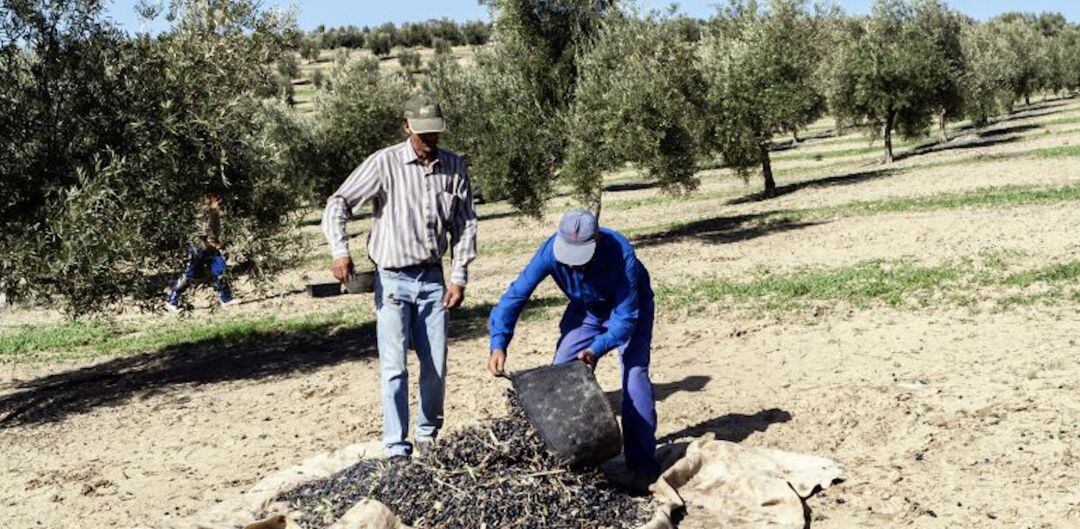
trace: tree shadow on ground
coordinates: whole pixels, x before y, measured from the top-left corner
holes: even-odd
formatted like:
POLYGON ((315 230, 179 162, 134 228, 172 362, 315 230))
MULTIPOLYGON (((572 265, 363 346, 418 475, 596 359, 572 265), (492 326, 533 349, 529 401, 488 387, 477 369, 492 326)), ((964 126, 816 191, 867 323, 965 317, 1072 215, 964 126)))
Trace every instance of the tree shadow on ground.
MULTIPOLYGON (((16 391, 0 398, 0 429, 56 421, 101 407, 122 405, 127 401, 177 389, 241 380, 263 380, 312 372, 322 368, 348 362, 368 361, 377 355, 374 321, 343 328, 337 322, 331 321, 299 331, 275 331, 254 333, 233 338, 227 342, 218 337, 167 347, 159 351, 108 360, 96 364, 9 385, 16 391)), ((459 309, 451 313, 449 339, 452 343, 473 338, 486 334, 486 324, 492 305, 480 304, 459 309)), ((532 302, 530 307, 546 307, 563 303, 560 298, 543 298, 532 302)))
POLYGON ((987 130, 979 132, 978 136, 983 138, 1006 135, 1023 133, 1031 130, 1044 128, 1040 125, 1036 124, 1022 124, 1018 125, 1015 125, 987 130))
POLYGON ((956 127, 954 130, 958 132, 968 132, 1012 121, 1030 119, 1048 116, 1062 112, 1062 107, 1068 104, 1072 98, 1070 97, 1059 100, 1053 100, 1041 103, 1037 103, 1017 109, 1010 113, 990 120, 990 124, 980 126, 970 123, 956 127))
POLYGON ((800 136, 798 144, 794 140, 794 138, 770 143, 770 152, 781 152, 797 148, 810 141, 833 138, 837 136, 837 131, 834 129, 826 129, 821 131, 800 136))
MULTIPOLYGON (((711 381, 712 377, 700 375, 692 375, 684 377, 681 381, 677 381, 653 384, 654 399, 657 403, 665 400, 672 395, 681 392, 698 392, 704 389, 707 384, 711 381)), ((611 404, 617 416, 621 414, 622 388, 605 392, 605 396, 611 404)))
POLYGON ((820 221, 799 221, 778 216, 773 212, 765 212, 742 215, 724 216, 678 224, 666 230, 632 237, 635 247, 644 248, 677 242, 684 239, 694 239, 709 243, 720 244, 742 241, 778 233, 800 229, 825 223, 820 221))
POLYGON ((714 434, 716 439, 731 442, 741 442, 756 432, 764 432, 773 424, 789 422, 792 418, 791 413, 782 409, 775 408, 763 410, 751 415, 732 413, 696 424, 666 435, 658 440, 658 444, 669 443, 690 438, 696 438, 709 434, 714 434))
POLYGON ((478 220, 482 222, 483 221, 488 221, 501 219, 506 218, 521 216, 522 214, 521 212, 514 210, 508 210, 508 211, 497 213, 489 213, 478 215, 478 220))
MULTIPOLYGON (((773 198, 810 188, 821 188, 851 185, 892 176, 898 173, 898 169, 889 168, 845 174, 793 183, 777 187, 773 198)), ((729 200, 726 205, 736 205, 769 200, 762 191, 741 197, 729 200)))
POLYGON ((641 190, 652 189, 660 187, 660 183, 656 181, 639 181, 637 182, 631 182, 612 184, 603 187, 603 192, 621 192, 641 190))
POLYGON ((262 295, 258 297, 244 298, 237 302, 236 303, 237 306, 242 306, 252 304, 256 304, 271 300, 277 300, 291 297, 305 293, 306 289, 291 289, 274 293, 270 293, 262 295))
MULTIPOLYGON (((936 142, 917 146, 907 151, 895 154, 894 160, 898 161, 921 155, 939 152, 977 148, 981 148, 1018 142, 1022 140, 1022 136, 1003 131, 999 133, 994 130, 990 130, 973 136, 959 138, 945 142, 936 142)), ((1027 130, 1038 127, 1037 125, 1025 126, 1009 127, 1019 130, 1027 130)))

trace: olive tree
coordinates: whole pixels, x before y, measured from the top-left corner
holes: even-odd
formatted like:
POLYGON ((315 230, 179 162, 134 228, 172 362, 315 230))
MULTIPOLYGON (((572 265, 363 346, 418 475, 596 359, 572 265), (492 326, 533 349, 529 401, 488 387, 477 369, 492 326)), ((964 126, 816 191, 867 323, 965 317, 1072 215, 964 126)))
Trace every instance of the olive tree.
POLYGON ((764 196, 774 197, 776 186, 771 167, 770 150, 773 136, 784 132, 791 133, 820 117, 823 109, 814 74, 824 52, 819 46, 822 20, 809 12, 803 0, 771 0, 766 9, 751 0, 734 2, 718 16, 716 34, 705 40, 702 68, 708 83, 709 122, 714 126, 713 138, 724 162, 746 178, 754 168, 761 168, 764 180, 764 196))
POLYGON ((421 58, 418 52, 407 48, 401 50, 398 55, 398 61, 401 68, 408 72, 412 72, 418 70, 421 64, 421 58))
POLYGON ((969 24, 964 27, 962 34, 962 43, 966 66, 962 76, 964 115, 978 126, 986 125, 990 119, 1010 107, 1014 97, 1011 85, 1011 70, 1017 67, 1016 58, 1003 39, 998 38, 991 26, 984 24, 969 24))
POLYGON ((173 1, 169 7, 175 26, 157 37, 123 35, 103 19, 98 1, 68 0, 23 2, 0 17, 0 101, 0 131, 5 139, 0 150, 0 256, 0 288, 9 300, 53 301, 73 314, 101 311, 132 303, 148 307, 158 302, 164 282, 157 280, 180 270, 183 246, 192 237, 199 198, 209 190, 222 193, 227 214, 226 242, 236 254, 243 254, 258 278, 280 269, 294 248, 291 214, 301 207, 307 185, 305 149, 292 141, 304 128, 289 112, 257 99, 277 57, 290 46, 291 21, 246 1, 173 1))
POLYGON ((948 121, 962 118, 964 112, 963 91, 963 77, 967 68, 962 43, 962 34, 965 23, 961 15, 951 10, 941 0, 920 0, 915 3, 915 31, 925 34, 930 38, 937 52, 936 60, 927 62, 935 71, 925 73, 930 76, 932 91, 928 95, 935 103, 938 121, 938 134, 941 142, 949 141, 946 125, 948 121))
POLYGON ((1001 40, 1015 62, 1009 66, 1009 85, 1014 99, 1023 99, 1026 104, 1030 104, 1031 95, 1041 88, 1041 82, 1045 79, 1048 62, 1046 38, 1040 31, 1036 22, 1026 17, 1014 14, 1007 14, 989 21, 987 25, 996 38, 1001 40))
POLYGON ((939 73, 946 59, 932 37, 916 24, 916 11, 907 0, 876 0, 871 14, 860 21, 841 48, 833 69, 829 95, 830 106, 840 123, 860 124, 884 139, 884 162, 891 163, 894 158, 892 138, 894 131, 906 137, 919 136, 927 130, 939 104, 934 95, 939 73))
POLYGON ((578 78, 578 59, 599 28, 602 17, 612 6, 614 0, 484 0, 484 4, 490 9, 493 31, 490 44, 477 51, 469 68, 464 68, 446 54, 433 60, 426 85, 443 103, 451 128, 446 137, 448 145, 469 157, 474 177, 488 199, 506 198, 517 208, 532 215, 539 215, 547 198, 551 196, 556 175, 563 162, 568 141, 565 129, 578 78))
POLYGON ((334 191, 355 167, 373 152, 401 138, 401 115, 403 103, 411 91, 405 79, 399 75, 380 73, 378 61, 371 57, 358 57, 334 66, 325 83, 326 88, 320 90, 315 99, 314 135, 321 161, 316 168, 318 176, 317 193, 323 197, 334 191))
POLYGON ((646 175, 670 191, 692 190, 698 183, 694 176, 709 118, 705 117, 704 100, 706 87, 698 68, 694 48, 685 45, 678 27, 653 18, 640 18, 613 12, 607 16, 594 42, 578 61, 579 76, 570 113, 568 133, 570 139, 563 174, 581 199, 600 210, 603 173, 629 162, 638 165, 646 175))
POLYGON ((1064 89, 1074 92, 1080 89, 1080 26, 1073 25, 1066 29, 1061 38, 1061 68, 1064 89))
POLYGON ((367 34, 364 40, 363 47, 367 48, 371 53, 377 57, 382 57, 390 54, 392 47, 393 41, 390 34, 382 31, 376 31, 367 34))
POLYGON ((1077 68, 1080 61, 1078 43, 1078 26, 1070 25, 1059 13, 1043 13, 1037 20, 1041 32, 1045 40, 1045 64, 1039 84, 1043 91, 1058 94, 1074 89, 1076 85, 1076 79, 1080 72, 1077 68))

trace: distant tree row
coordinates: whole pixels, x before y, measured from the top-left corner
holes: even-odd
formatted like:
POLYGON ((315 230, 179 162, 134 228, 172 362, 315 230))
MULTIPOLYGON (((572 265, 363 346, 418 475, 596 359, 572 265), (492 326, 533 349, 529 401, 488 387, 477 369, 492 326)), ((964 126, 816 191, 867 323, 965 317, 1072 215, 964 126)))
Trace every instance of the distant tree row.
POLYGON ((731 0, 708 22, 665 14, 642 15, 612 0, 494 0, 490 2, 495 31, 492 44, 467 68, 448 61, 432 69, 427 88, 440 95, 457 126, 450 133, 449 142, 469 154, 489 196, 505 197, 525 211, 537 213, 558 180, 571 184, 582 198, 599 206, 602 172, 630 162, 670 191, 694 189, 698 162, 714 153, 741 175, 762 174, 765 197, 776 194, 769 153, 776 135, 788 134, 797 142, 799 130, 830 113, 841 128, 858 126, 883 143, 883 161, 894 161, 893 136, 916 137, 936 132, 941 141, 948 141, 946 123, 967 118, 979 126, 1038 93, 1065 93, 1080 90, 1080 28, 1058 14, 1007 13, 982 24, 955 11, 939 0, 877 0, 867 16, 847 16, 835 7, 812 7, 804 0, 731 0))
POLYGON ((420 22, 409 22, 398 26, 392 23, 386 23, 376 27, 364 27, 350 26, 330 28, 321 25, 307 35, 302 45, 310 49, 325 49, 346 48, 355 49, 366 48, 377 56, 385 56, 395 47, 417 47, 434 48, 443 43, 450 46, 473 45, 481 45, 488 42, 492 30, 488 23, 479 20, 460 23, 445 18, 420 22))

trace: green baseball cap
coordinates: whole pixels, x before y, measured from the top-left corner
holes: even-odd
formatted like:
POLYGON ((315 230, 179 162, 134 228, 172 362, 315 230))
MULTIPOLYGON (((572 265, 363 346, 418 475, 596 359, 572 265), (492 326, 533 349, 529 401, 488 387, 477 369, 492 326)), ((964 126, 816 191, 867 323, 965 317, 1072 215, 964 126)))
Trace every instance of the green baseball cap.
POLYGON ((403 115, 413 132, 419 134, 444 132, 447 128, 439 102, 427 95, 419 95, 411 98, 405 103, 403 115))

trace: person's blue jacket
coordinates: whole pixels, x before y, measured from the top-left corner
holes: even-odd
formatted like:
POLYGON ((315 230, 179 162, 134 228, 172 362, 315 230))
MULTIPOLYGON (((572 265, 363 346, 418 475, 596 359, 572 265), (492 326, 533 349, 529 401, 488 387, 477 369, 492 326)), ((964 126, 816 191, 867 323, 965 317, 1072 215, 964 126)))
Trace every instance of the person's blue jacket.
POLYGON ((505 350, 513 336, 516 323, 529 297, 540 282, 550 275, 571 302, 568 310, 581 310, 605 323, 606 331, 596 337, 589 348, 599 357, 628 341, 637 323, 640 308, 651 305, 653 298, 648 272, 637 258, 628 240, 618 232, 602 227, 598 233, 596 250, 593 257, 582 272, 556 261, 553 251, 554 235, 543 243, 520 275, 509 287, 491 313, 489 324, 491 350, 505 350))

